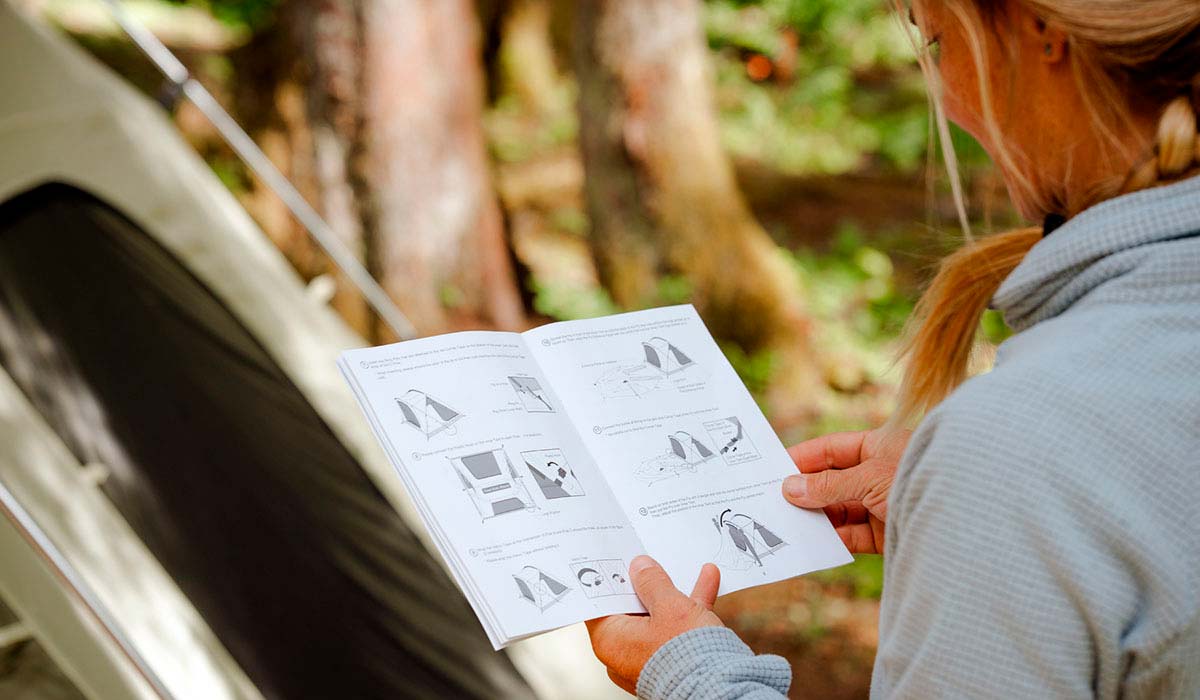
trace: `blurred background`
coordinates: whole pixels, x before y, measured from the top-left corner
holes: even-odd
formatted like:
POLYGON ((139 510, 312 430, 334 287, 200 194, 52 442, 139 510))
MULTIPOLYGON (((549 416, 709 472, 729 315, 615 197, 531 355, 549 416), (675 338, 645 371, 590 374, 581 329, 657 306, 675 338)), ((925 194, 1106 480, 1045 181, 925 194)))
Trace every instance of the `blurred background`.
MULTIPOLYGON (((665 304, 694 303, 785 442, 882 423, 893 404, 896 339, 933 264, 962 239, 955 208, 931 132, 925 87, 902 26, 884 0, 646 0, 578 3, 570 0, 128 0, 124 6, 170 48, 233 115, 372 272, 422 336, 467 328, 525 329, 539 324, 665 304)), ((756 650, 788 656, 809 697, 854 698, 868 695, 883 564, 865 556, 850 567, 726 596, 717 610, 756 650)), ((194 106, 163 88, 161 75, 124 36, 97 0, 18 0, 23 8, 49 21, 170 111, 176 125, 310 287, 371 343, 395 339, 271 191, 252 175, 194 106)), ((955 130, 970 218, 977 232, 1014 223, 1000 182, 978 145, 955 130)), ((1003 337, 1002 323, 989 314, 981 331, 990 339, 1003 337)))

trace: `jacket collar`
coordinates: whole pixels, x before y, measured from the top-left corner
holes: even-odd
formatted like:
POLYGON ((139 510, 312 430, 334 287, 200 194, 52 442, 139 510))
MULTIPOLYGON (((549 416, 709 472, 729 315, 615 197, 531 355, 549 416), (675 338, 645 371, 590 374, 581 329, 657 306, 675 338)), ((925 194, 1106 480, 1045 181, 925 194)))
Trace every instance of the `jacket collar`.
POLYGON ((1063 312, 1087 292, 1128 269, 1118 265, 1101 265, 1105 259, 1125 251, 1179 238, 1200 237, 1200 175, 1181 182, 1114 198, 1082 212, 1036 244, 1013 272, 1008 276, 992 299, 992 307, 1001 311, 1010 327, 1018 332, 1063 312))

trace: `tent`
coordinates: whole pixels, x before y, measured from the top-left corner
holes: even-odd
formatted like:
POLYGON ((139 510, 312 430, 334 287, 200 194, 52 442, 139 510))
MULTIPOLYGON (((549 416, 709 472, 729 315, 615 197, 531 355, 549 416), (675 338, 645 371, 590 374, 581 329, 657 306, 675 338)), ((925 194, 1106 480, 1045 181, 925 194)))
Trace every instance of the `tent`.
POLYGON ((713 452, 702 442, 685 431, 678 431, 668 437, 672 454, 686 462, 693 465, 706 461, 714 456, 713 452))
POLYGON ((485 519, 518 511, 536 508, 533 501, 504 450, 499 449, 457 457, 450 460, 461 482, 464 491, 468 494, 479 513, 485 519))
POLYGON ((684 370, 694 364, 689 357, 668 341, 660 337, 655 337, 642 343, 645 357, 645 362, 664 374, 669 375, 684 370))
POLYGON ((461 413, 425 393, 415 390, 410 390, 401 397, 396 399, 405 423, 422 433, 428 438, 450 428, 457 421, 462 417, 461 413))
POLYGON ((519 574, 514 574, 514 580, 518 588, 520 597, 536 606, 539 611, 543 611, 566 596, 572 590, 558 580, 538 568, 531 566, 525 566, 519 574))
POLYGON ((736 569, 745 569, 754 566, 763 566, 762 559, 778 550, 787 544, 773 532, 749 515, 734 513, 728 509, 721 513, 719 517, 712 519, 720 535, 720 548, 714 562, 719 566, 736 569))
POLYGON ((577 633, 524 641, 505 654, 494 654, 473 615, 430 550, 414 509, 371 436, 334 366, 339 350, 361 344, 328 309, 309 297, 295 274, 155 106, 71 44, 0 0, 0 273, 0 573, 0 697, 16 697, 53 687, 63 697, 115 698, 404 697, 524 697, 537 694, 605 695, 602 670, 580 673, 587 640, 577 633))

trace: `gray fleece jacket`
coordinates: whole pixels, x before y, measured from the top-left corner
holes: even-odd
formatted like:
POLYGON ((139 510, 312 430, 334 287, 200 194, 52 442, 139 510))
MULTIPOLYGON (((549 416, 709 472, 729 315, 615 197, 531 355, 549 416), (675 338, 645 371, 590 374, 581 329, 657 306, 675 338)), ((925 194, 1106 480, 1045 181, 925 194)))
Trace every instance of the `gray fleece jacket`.
MULTIPOLYGON (((992 299, 1017 334, 1001 345, 994 370, 970 380, 925 418, 908 446, 890 493, 879 645, 872 680, 872 697, 939 698, 1200 698, 1200 177, 1183 182, 1110 200, 1079 215, 1036 245, 992 299)), ((688 632, 660 648, 643 670, 637 690, 642 698, 777 698, 789 689, 790 669, 781 657, 755 656, 729 629, 710 628, 688 632)), ((804 696, 806 679, 796 678, 795 695, 804 696)))

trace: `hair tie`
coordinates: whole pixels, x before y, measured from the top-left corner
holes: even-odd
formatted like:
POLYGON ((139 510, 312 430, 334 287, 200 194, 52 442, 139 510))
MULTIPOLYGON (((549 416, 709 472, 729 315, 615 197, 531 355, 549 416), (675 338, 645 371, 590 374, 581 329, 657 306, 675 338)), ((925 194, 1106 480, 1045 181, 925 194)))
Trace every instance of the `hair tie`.
POLYGON ((1067 216, 1057 213, 1050 213, 1044 217, 1042 234, 1043 238, 1049 235, 1059 228, 1067 222, 1067 216))

